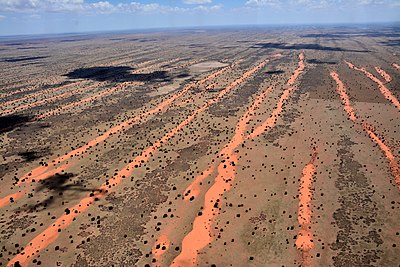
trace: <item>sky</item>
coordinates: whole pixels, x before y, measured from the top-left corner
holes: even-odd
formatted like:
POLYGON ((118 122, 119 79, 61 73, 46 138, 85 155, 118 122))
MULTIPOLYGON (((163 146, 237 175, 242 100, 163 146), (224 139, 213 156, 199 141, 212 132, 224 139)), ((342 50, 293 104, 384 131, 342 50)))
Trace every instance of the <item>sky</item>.
POLYGON ((247 25, 314 24, 400 22, 400 0, 171 0, 167 1, 155 0, 110 0, 106 1, 92 0, 0 0, 0 35, 41 34, 65 33, 159 28, 166 28, 204 26, 247 25))

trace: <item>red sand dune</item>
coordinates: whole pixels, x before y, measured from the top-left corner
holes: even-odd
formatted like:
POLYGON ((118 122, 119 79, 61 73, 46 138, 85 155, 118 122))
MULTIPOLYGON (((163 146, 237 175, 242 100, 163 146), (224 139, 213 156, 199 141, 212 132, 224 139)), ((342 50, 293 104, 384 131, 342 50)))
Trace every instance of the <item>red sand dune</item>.
POLYGON ((189 200, 194 197, 196 197, 199 195, 200 191, 200 187, 199 187, 201 182, 213 173, 215 168, 214 165, 210 165, 208 168, 199 175, 195 177, 194 181, 190 184, 184 192, 184 200, 188 201, 189 200))
POLYGON ((390 75, 385 71, 378 66, 376 66, 375 69, 382 77, 383 78, 384 78, 386 82, 390 82, 392 79, 390 75))
MULTIPOLYGON (((188 104, 189 103, 193 102, 194 100, 195 99, 203 94, 212 86, 210 85, 208 86, 199 92, 195 94, 189 98, 185 101, 176 105, 179 107, 182 107, 188 104)), ((235 62, 229 66, 228 66, 222 69, 227 70, 231 69, 237 65, 244 60, 241 59, 236 62, 235 62)), ((215 84, 214 82, 213 84, 215 84)))
POLYGON ((57 239, 60 231, 68 227, 79 214, 83 212, 95 202, 96 198, 100 198, 112 191, 112 188, 118 186, 126 177, 130 176, 137 166, 140 166, 148 160, 163 144, 168 142, 171 138, 197 117, 197 115, 204 111, 210 106, 221 100, 223 96, 242 83, 257 71, 263 67, 269 61, 263 61, 252 69, 248 71, 222 91, 214 98, 208 101, 184 120, 177 126, 157 141, 151 146, 146 149, 129 164, 106 182, 97 190, 93 193, 79 201, 80 202, 70 209, 70 213, 61 216, 50 226, 28 243, 21 252, 10 261, 7 266, 11 266, 17 262, 24 266, 28 265, 32 258, 57 239))
POLYGON ((255 138, 266 131, 274 127, 283 109, 283 107, 290 95, 295 89, 296 88, 290 87, 284 91, 279 100, 276 107, 269 118, 266 121, 256 128, 254 130, 247 138, 249 139, 253 139, 255 138))
POLYGON ((393 65, 399 72, 400 70, 400 65, 399 65, 395 63, 393 63, 393 65))
POLYGON ((171 60, 165 61, 155 64, 145 67, 132 71, 132 74, 137 74, 146 71, 150 69, 159 67, 167 64, 171 64, 173 63, 181 60, 181 58, 176 58, 171 60))
MULTIPOLYGON (((130 59, 125 58, 123 59, 118 60, 105 64, 101 64, 104 65, 110 65, 112 66, 127 62, 128 61, 132 60, 130 59)), ((141 67, 145 65, 154 63, 155 62, 159 60, 157 59, 153 59, 151 60, 146 61, 136 64, 135 63, 135 67, 141 67)))
POLYGON ((312 214, 311 203, 313 192, 312 194, 312 189, 313 177, 316 170, 314 163, 317 156, 317 150, 313 151, 312 157, 307 165, 303 168, 302 175, 300 182, 299 191, 298 221, 301 227, 301 228, 297 236, 296 243, 295 243, 298 250, 301 251, 301 261, 303 262, 303 266, 311 266, 309 251, 314 248, 312 233, 310 229, 311 225, 311 220, 312 214))
POLYGON ((236 128, 235 136, 232 139, 224 148, 221 153, 226 159, 226 163, 221 163, 218 167, 218 175, 215 179, 215 183, 207 192, 205 196, 204 207, 202 211, 202 215, 197 217, 194 222, 192 231, 182 240, 182 253, 176 258, 171 266, 196 266, 197 262, 197 256, 198 252, 212 241, 211 236, 211 225, 216 213, 214 205, 215 203, 220 201, 223 193, 229 190, 235 177, 235 166, 237 162, 237 156, 233 151, 246 139, 252 139, 265 132, 273 128, 276 123, 276 118, 282 110, 282 106, 290 94, 295 89, 291 88, 287 88, 284 92, 278 102, 277 106, 270 116, 261 126, 257 127, 253 133, 247 136, 242 136, 245 131, 246 121, 250 119, 249 113, 246 113, 239 122, 236 128))
MULTIPOLYGON (((27 92, 38 88, 40 86, 35 85, 27 88, 21 89, 11 92, 7 92, 7 96, 10 96, 18 93, 27 92)), ((154 63, 155 62, 159 60, 157 59, 152 59, 154 60, 150 60, 140 63, 136 64, 135 67, 141 67, 145 65, 154 63)), ((101 64, 104 65, 110 65, 112 66, 117 65, 124 62, 129 61, 129 59, 123 59, 105 64, 101 64)), ((59 89, 65 88, 66 86, 70 86, 75 85, 82 82, 83 81, 78 81, 63 86, 51 89, 50 89, 52 93, 54 89, 58 90, 59 89)), ((29 97, 30 96, 19 99, 13 100, 12 102, 10 101, 1 105, 2 106, 8 104, 9 104, 29 98, 29 97)), ((1 88, 1 90, 5 90, 8 89, 15 87, 15 85, 11 85, 13 86, 9 86, 1 88)), ((33 83, 31 82, 33 81, 24 83, 24 85, 28 85, 33 83)), ((46 92, 42 92, 46 94, 48 90, 47 89, 46 92)))
POLYGON ((23 192, 18 192, 11 194, 6 197, 0 199, 0 208, 1 208, 9 204, 16 199, 22 198, 26 193, 25 191, 23 192))
MULTIPOLYGON (((40 87, 39 85, 32 85, 32 82, 27 82, 29 83, 24 83, 19 86, 23 86, 21 85, 25 86, 30 85, 30 86, 9 92, 0 92, 4 95, 2 96, 11 96, 19 93, 32 91, 40 87)), ((11 86, 7 89, 11 89, 16 87, 14 84, 13 86, 11 86)), ((53 84, 56 83, 55 81, 53 84)))
MULTIPOLYGON (((62 165, 56 168, 43 173, 44 172, 39 172, 44 169, 42 168, 47 168, 42 166, 37 168, 38 169, 37 174, 33 179, 32 177, 32 182, 37 182, 45 179, 56 174, 66 170, 71 166, 70 162, 67 163, 62 165)), ((11 200, 15 201, 25 196, 31 190, 29 189, 25 189, 25 190, 15 193, 8 195, 7 196, 0 199, 0 208, 2 208, 7 205, 11 203, 11 200)))
MULTIPOLYGON (((248 136, 244 135, 246 131, 247 125, 254 113, 254 111, 261 103, 265 97, 272 89, 272 86, 257 97, 255 101, 239 121, 235 130, 235 134, 231 140, 222 150, 220 154, 225 160, 217 167, 218 174, 214 181, 214 183, 206 193, 204 199, 204 203, 201 216, 197 216, 194 221, 192 230, 184 238, 182 242, 182 249, 180 254, 172 262, 171 266, 197 266, 198 257, 198 253, 213 240, 211 230, 213 221, 218 212, 218 206, 225 192, 229 191, 235 178, 236 167, 238 159, 237 154, 233 151, 245 140, 254 138, 266 131, 269 130, 276 124, 277 118, 282 111, 282 106, 294 88, 289 88, 285 90, 277 104, 277 106, 266 121, 248 136)), ((299 75, 305 69, 303 52, 299 57, 300 61, 298 67, 288 81, 289 86, 293 86, 299 75)))
MULTIPOLYGON (((0 91, 1 93, 5 93, 6 92, 1 92, 2 91, 4 91, 10 89, 14 89, 15 87, 22 86, 26 86, 30 85, 29 88, 36 87, 31 85, 36 82, 33 80, 29 80, 31 81, 21 82, 23 83, 18 82, 14 82, 10 84, 0 88, 0 91)), ((7 92, 7 94, 10 93, 12 92, 7 92)), ((23 90, 25 89, 21 89, 19 90, 23 90)))
POLYGON ((397 186, 400 191, 400 168, 398 163, 393 153, 389 147, 374 133, 374 129, 371 125, 367 123, 363 123, 362 125, 364 130, 368 133, 369 137, 376 143, 385 155, 389 163, 390 170, 397 186))
POLYGON ((345 61, 345 62, 349 67, 350 68, 359 71, 363 73, 370 79, 376 83, 377 83, 381 92, 384 96, 387 99, 391 102, 400 110, 400 103, 399 101, 390 91, 384 84, 384 83, 377 78, 372 74, 369 72, 364 68, 359 68, 357 67, 353 64, 349 62, 345 61))
POLYGON ((77 81, 79 82, 75 82, 61 86, 50 89, 37 92, 34 93, 18 99, 11 100, 1 104, 0 107, 9 105, 13 103, 36 97, 42 95, 55 92, 68 87, 72 86, 76 86, 81 84, 85 82, 86 81, 77 81))
POLYGON ((56 110, 53 110, 39 116, 35 117, 35 120, 37 120, 57 114, 63 110, 78 106, 96 99, 101 98, 112 93, 116 91, 124 88, 129 85, 133 85, 141 83, 129 82, 125 82, 118 85, 98 94, 92 96, 66 105, 61 107, 56 110))
MULTIPOLYGON (((211 230, 213 219, 218 212, 216 210, 215 203, 218 203, 221 199, 222 195, 231 188, 231 183, 235 178, 235 166, 238 159, 236 153, 233 151, 246 139, 245 134, 248 122, 250 121, 254 114, 255 109, 261 104, 265 97, 272 89, 272 87, 270 87, 258 96, 254 102, 248 109, 236 125, 235 134, 231 140, 222 150, 220 154, 226 161, 221 163, 217 168, 218 174, 212 187, 207 192, 205 196, 204 205, 201 216, 195 218, 192 231, 183 239, 182 246, 182 250, 171 266, 191 266, 197 264, 197 255, 199 251, 212 241, 212 237, 211 230)), ((208 176, 212 172, 212 168, 208 168, 199 179, 205 179, 204 175, 208 176)), ((192 191, 193 187, 199 183, 198 178, 189 186, 192 191)), ((198 190, 191 192, 198 195, 198 190)))
MULTIPOLYGON (((40 166, 23 175, 17 184, 18 186, 26 183, 37 182, 57 173, 52 168, 58 164, 62 164, 69 159, 68 166, 62 170, 65 170, 72 166, 73 157, 84 153, 91 148, 104 141, 113 135, 119 132, 130 128, 134 125, 141 122, 141 121, 149 116, 159 112, 163 112, 176 100, 184 95, 193 88, 219 76, 225 72, 228 68, 223 68, 209 75, 203 79, 185 86, 183 90, 173 95, 169 98, 159 104, 154 108, 144 113, 134 117, 110 129, 105 133, 90 141, 85 145, 71 151, 65 155, 64 155, 52 160, 53 166, 50 163, 46 166, 40 166)), ((10 196, 3 197, 3 202, 6 206, 9 202, 10 196)), ((19 195, 13 199, 16 200, 20 198, 24 195, 19 195)))
POLYGON ((351 121, 355 122, 357 118, 355 114, 354 110, 350 103, 350 99, 349 98, 345 87, 343 83, 339 78, 339 76, 336 71, 331 71, 330 76, 334 79, 337 84, 337 92, 338 92, 341 99, 343 106, 344 104, 344 109, 347 113, 351 121))
MULTIPOLYGON (((363 122, 362 125, 363 130, 366 132, 373 142, 377 144, 389 162, 390 171, 399 190, 400 190, 400 168, 398 163, 393 153, 389 147, 374 133, 374 127, 370 124, 363 122)), ((345 87, 343 83, 340 79, 338 74, 336 72, 331 72, 332 77, 336 82, 338 87, 342 88, 340 91, 338 88, 338 92, 342 99, 349 99, 348 95, 347 95, 345 87), (332 76, 332 73, 336 74, 332 76)), ((352 113, 346 112, 351 119, 351 113, 355 117, 353 107, 352 109, 351 105, 349 101, 347 103, 343 102, 343 105, 347 105, 352 112, 352 113)), ((355 120, 351 120, 356 124, 359 123, 355 120)))
POLYGON ((199 60, 194 60, 181 64, 180 65, 171 67, 164 69, 164 71, 169 71, 177 69, 186 67, 191 65, 196 64, 200 62, 199 60))
MULTIPOLYGON (((298 68, 297 68, 289 79, 287 83, 288 86, 293 86, 299 75, 304 71, 305 67, 304 59, 305 59, 304 53, 301 53, 299 56, 298 68)), ((277 56, 281 55, 279 54, 275 55, 277 56)))
POLYGON ((51 97, 41 100, 32 103, 26 104, 13 108, 8 109, 1 112, 1 114, 9 114, 13 113, 17 111, 23 110, 34 107, 39 106, 46 103, 57 100, 67 97, 71 96, 89 89, 101 85, 97 83, 94 84, 90 85, 71 91, 68 91, 62 94, 51 97))
MULTIPOLYGON (((33 107, 38 106, 42 104, 65 97, 72 95, 84 90, 91 88, 95 86, 99 86, 103 83, 98 83, 96 84, 90 85, 76 90, 71 92, 67 92, 63 94, 45 99, 32 103, 23 105, 18 107, 9 109, 2 112, 2 114, 8 114, 12 113, 16 111, 22 110, 33 107)), ((167 61, 166 61, 148 66, 135 70, 131 73, 134 74, 141 73, 141 72, 167 64, 175 62, 180 60, 180 58, 179 58, 171 60, 167 61)), ((115 91, 114 89, 119 86, 117 86, 110 89, 109 90, 115 91)), ((77 82, 77 83, 81 83, 84 81, 79 81, 81 82, 77 82)), ((40 91, 37 95, 41 95, 40 91)), ((31 97, 26 97, 29 98, 31 97)))

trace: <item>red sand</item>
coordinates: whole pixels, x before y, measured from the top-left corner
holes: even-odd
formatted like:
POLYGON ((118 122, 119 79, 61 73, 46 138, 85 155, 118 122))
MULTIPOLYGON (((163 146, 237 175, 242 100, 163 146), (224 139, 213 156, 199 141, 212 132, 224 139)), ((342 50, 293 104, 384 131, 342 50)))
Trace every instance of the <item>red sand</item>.
POLYGON ((316 150, 315 150, 308 164, 303 168, 302 175, 300 182, 299 191, 298 221, 301 227, 299 232, 295 243, 298 250, 301 251, 301 261, 303 262, 303 266, 311 266, 309 251, 314 248, 313 238, 312 233, 310 229, 311 225, 312 210, 311 208, 312 192, 312 188, 313 178, 316 168, 314 164, 317 154, 316 150))
POLYGON ((174 63, 181 60, 181 58, 175 58, 177 59, 173 59, 168 61, 161 62, 156 64, 141 68, 142 69, 138 69, 131 72, 132 74, 136 74, 146 71, 150 69, 159 67, 165 65, 169 64, 174 63))
MULTIPOLYGON (((234 151, 245 139, 244 133, 245 134, 248 122, 250 121, 254 114, 255 109, 261 104, 265 97, 272 89, 272 86, 259 95, 239 121, 236 127, 235 134, 231 140, 222 150, 220 155, 227 160, 218 166, 218 174, 212 187, 207 192, 205 196, 204 205, 201 216, 197 216, 194 221, 192 230, 183 240, 181 253, 175 259, 171 266, 195 266, 197 263, 197 255, 199 251, 212 241, 211 227, 214 217, 218 213, 217 209, 214 205, 220 201, 223 194, 231 188, 231 183, 235 178, 235 166, 238 159, 236 154, 234 151)), ((212 173, 212 168, 208 168, 200 177, 201 181, 203 179, 212 173)), ((199 178, 196 178, 189 188, 198 183, 199 178)), ((196 194, 200 193, 197 190, 196 194)))
POLYGON ((393 153, 389 147, 374 133, 374 128, 370 125, 366 123, 363 123, 363 128, 368 134, 371 139, 378 145, 380 149, 384 152, 385 156, 389 162, 390 169, 393 177, 398 188, 400 191, 400 168, 398 163, 393 153))
MULTIPOLYGON (((228 69, 226 67, 211 74, 205 78, 197 82, 185 86, 183 90, 175 94, 165 101, 156 106, 155 108, 142 114, 128 120, 112 128, 100 136, 90 141, 85 145, 71 151, 67 154, 52 160, 54 166, 62 163, 69 159, 71 161, 61 166, 54 170, 51 170, 51 163, 47 166, 40 166, 32 170, 21 178, 17 184, 17 186, 27 183, 37 182, 63 170, 65 171, 74 164, 71 163, 73 157, 82 154, 91 148, 104 141, 114 134, 127 129, 138 123, 143 119, 149 116, 165 110, 169 106, 177 99, 186 94, 190 89, 216 77, 220 75, 228 69)), ((0 203, 9 204, 10 194, 2 199, 0 203)), ((14 200, 19 199, 25 195, 21 194, 14 200)), ((4 206, 0 206, 0 208, 4 206)))
POLYGON ((74 86, 84 83, 84 81, 78 81, 80 82, 76 82, 68 84, 58 87, 50 89, 37 92, 18 99, 11 100, 1 104, 0 107, 9 105, 13 103, 36 97, 41 95, 58 91, 67 87, 74 86))
POLYGON ((392 79, 390 75, 385 71, 378 66, 376 66, 375 69, 382 77, 383 78, 384 78, 386 82, 390 82, 392 79))
MULTIPOLYGON (((374 133, 374 127, 370 124, 363 122, 362 125, 363 130, 367 132, 368 136, 370 137, 373 142, 377 144, 389 162, 390 171, 399 190, 400 190, 400 168, 398 163, 393 153, 389 147, 374 133)), ((336 81, 338 87, 343 87, 342 90, 338 90, 340 96, 344 99, 349 99, 347 95, 345 87, 343 83, 340 79, 337 73, 333 72, 333 73, 337 74, 332 76, 332 73, 331 74, 332 78, 336 81)), ((348 105, 349 109, 353 110, 349 101, 346 103, 342 102, 345 106, 348 105)), ((351 114, 355 117, 354 112, 348 114, 351 119, 351 114)), ((356 120, 351 120, 356 124, 358 124, 356 120)), ((349 66, 352 66, 352 63, 348 63, 349 66)))
POLYGON ((395 63, 393 63, 393 65, 399 72, 400 70, 400 65, 399 65, 395 63))
POLYGON ((71 96, 97 86, 99 85, 98 83, 87 86, 71 91, 66 92, 62 94, 51 97, 41 100, 31 103, 23 105, 17 107, 2 111, 1 113, 4 114, 9 114, 18 111, 34 107, 50 102, 56 100, 71 96))
POLYGON ((95 95, 66 105, 61 107, 56 110, 51 111, 35 117, 35 120, 43 119, 43 118, 55 115, 56 114, 63 110, 78 106, 85 103, 89 102, 98 98, 101 98, 114 92, 120 89, 122 89, 129 85, 138 84, 140 83, 125 82, 123 83, 118 85, 105 91, 95 95))
POLYGON ((14 263, 18 262, 23 266, 27 266, 32 259, 34 255, 36 255, 42 250, 52 243, 58 238, 59 232, 58 230, 67 228, 79 214, 83 212, 93 204, 96 198, 104 197, 107 194, 112 191, 112 188, 118 186, 126 177, 130 176, 137 166, 139 166, 148 161, 155 152, 165 143, 166 143, 175 135, 187 125, 196 118, 196 116, 205 110, 210 106, 220 101, 222 97, 238 85, 242 83, 253 74, 264 66, 268 61, 262 62, 252 69, 248 71, 222 91, 214 98, 206 102, 203 106, 196 110, 176 127, 169 132, 145 150, 124 168, 106 182, 97 190, 92 194, 84 198, 70 210, 70 214, 65 214, 59 217, 51 226, 47 228, 40 234, 33 239, 25 246, 24 250, 13 258, 7 265, 11 267, 14 263))
MULTIPOLYGON (((257 97, 253 105, 249 107, 247 111, 239 121, 235 130, 235 134, 230 141, 222 150, 220 154, 225 160, 218 167, 218 174, 211 188, 206 192, 201 216, 197 216, 193 223, 193 229, 184 238, 182 242, 182 251, 174 260, 171 265, 172 267, 185 266, 197 266, 198 260, 198 253, 206 246, 213 241, 211 230, 213 221, 218 212, 218 207, 225 192, 229 191, 235 178, 236 168, 238 157, 234 150, 245 140, 256 137, 262 133, 272 128, 276 124, 277 118, 282 111, 282 107, 293 88, 286 89, 279 100, 276 108, 268 119, 251 134, 248 137, 244 136, 248 123, 254 114, 254 110, 260 105, 265 97, 272 89, 272 86, 257 97)), ((304 53, 299 56, 300 61, 298 67, 288 81, 288 85, 292 87, 300 74, 304 69, 304 53)))
MULTIPOLYGON (((38 170, 37 175, 31 180, 37 182, 45 179, 56 174, 66 170, 69 166, 68 162, 67 164, 62 165, 57 168, 43 173, 39 173, 40 171, 38 170)), ((28 193, 29 189, 24 190, 24 191, 13 194, 7 195, 7 196, 0 199, 0 208, 2 208, 7 205, 10 204, 10 199, 11 197, 15 201, 23 197, 28 193)), ((43 168, 39 167, 41 171, 43 168)), ((16 184, 19 185, 19 184, 20 183, 16 184)))
POLYGON ((214 165, 210 165, 208 168, 195 178, 193 182, 188 186, 184 193, 184 200, 188 201, 189 200, 193 197, 197 197, 199 195, 200 191, 200 190, 199 186, 201 182, 213 173, 215 168, 214 165))
POLYGON ((299 60, 298 67, 294 72, 289 79, 287 83, 288 86, 293 86, 299 75, 304 71, 305 67, 304 59, 305 59, 304 53, 301 53, 299 56, 299 60))
POLYGON ((254 131, 246 138, 250 139, 254 139, 255 138, 266 131, 274 127, 283 109, 283 107, 290 95, 295 89, 291 87, 284 91, 279 100, 276 107, 269 118, 261 125, 254 129, 254 131))
POLYGON ((345 61, 345 62, 349 67, 349 68, 362 72, 370 79, 376 83, 377 83, 381 92, 385 97, 387 99, 391 102, 400 110, 400 103, 398 100, 390 91, 384 84, 384 83, 377 78, 372 74, 369 72, 364 68, 359 68, 357 67, 353 64, 349 62, 345 61))
POLYGON ((337 84, 337 91, 339 94, 342 101, 343 106, 344 104, 344 109, 347 113, 351 121, 355 122, 357 118, 355 114, 354 110, 350 103, 350 99, 349 98, 345 87, 343 83, 339 78, 339 76, 335 71, 331 71, 330 76, 334 79, 337 84))

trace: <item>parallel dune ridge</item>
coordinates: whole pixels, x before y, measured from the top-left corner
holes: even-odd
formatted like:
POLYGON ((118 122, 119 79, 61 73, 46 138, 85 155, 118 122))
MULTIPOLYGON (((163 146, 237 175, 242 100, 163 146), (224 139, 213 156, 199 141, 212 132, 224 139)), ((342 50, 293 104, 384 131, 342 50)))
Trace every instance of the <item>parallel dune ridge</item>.
POLYGON ((395 266, 399 263, 400 153, 400 90, 400 59, 393 55, 400 52, 398 46, 387 45, 389 36, 359 28, 345 28, 339 31, 335 27, 294 29, 287 28, 276 31, 271 29, 243 30, 207 30, 203 32, 148 32, 90 36, 86 39, 64 42, 62 38, 31 40, 26 50, 24 42, 0 41, 2 77, 0 84, 0 128, 1 143, 0 183, 0 266, 292 266, 395 266))

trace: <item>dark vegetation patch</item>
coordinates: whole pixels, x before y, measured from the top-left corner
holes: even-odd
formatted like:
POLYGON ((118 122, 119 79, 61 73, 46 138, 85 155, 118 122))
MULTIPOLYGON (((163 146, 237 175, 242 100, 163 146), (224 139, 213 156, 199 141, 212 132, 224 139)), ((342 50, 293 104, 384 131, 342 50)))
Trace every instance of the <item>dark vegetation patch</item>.
POLYGON ((379 42, 382 46, 383 45, 392 47, 396 46, 400 46, 400 39, 388 39, 390 40, 379 42))
POLYGON ((255 48, 270 48, 274 49, 295 50, 311 50, 332 51, 337 51, 356 52, 370 52, 366 50, 361 50, 347 49, 336 47, 322 46, 319 44, 296 44, 276 43, 259 43, 252 47, 255 48))
POLYGON ((317 66, 310 69, 302 74, 302 76, 299 87, 306 92, 310 93, 310 98, 317 99, 322 99, 329 100, 337 98, 339 99, 334 86, 333 81, 329 75, 329 71, 327 70, 325 66, 317 66))
POLYGON ((338 203, 340 203, 340 207, 333 213, 334 223, 338 229, 336 241, 329 246, 338 254, 332 258, 334 266, 375 266, 383 252, 379 247, 384 242, 378 232, 378 228, 380 225, 377 221, 378 211, 377 204, 374 200, 375 190, 371 187, 370 183, 365 175, 362 171, 363 166, 354 159, 354 154, 349 150, 355 143, 351 141, 348 137, 344 136, 338 143, 339 149, 337 155, 340 159, 338 175, 335 185, 339 193, 338 203))
POLYGON ((317 33, 301 35, 302 38, 321 38, 338 39, 342 39, 351 38, 352 36, 350 32, 339 32, 335 33, 317 33))
POLYGON ((85 39, 67 39, 61 40, 58 42, 65 43, 74 42, 78 42, 87 40, 91 40, 87 38, 85 39))
POLYGON ((358 37, 384 37, 388 38, 393 37, 400 37, 400 33, 392 32, 382 32, 378 31, 368 32, 352 32, 347 31, 343 32, 327 33, 323 33, 309 34, 301 35, 302 38, 321 38, 340 39, 344 39, 358 37))

